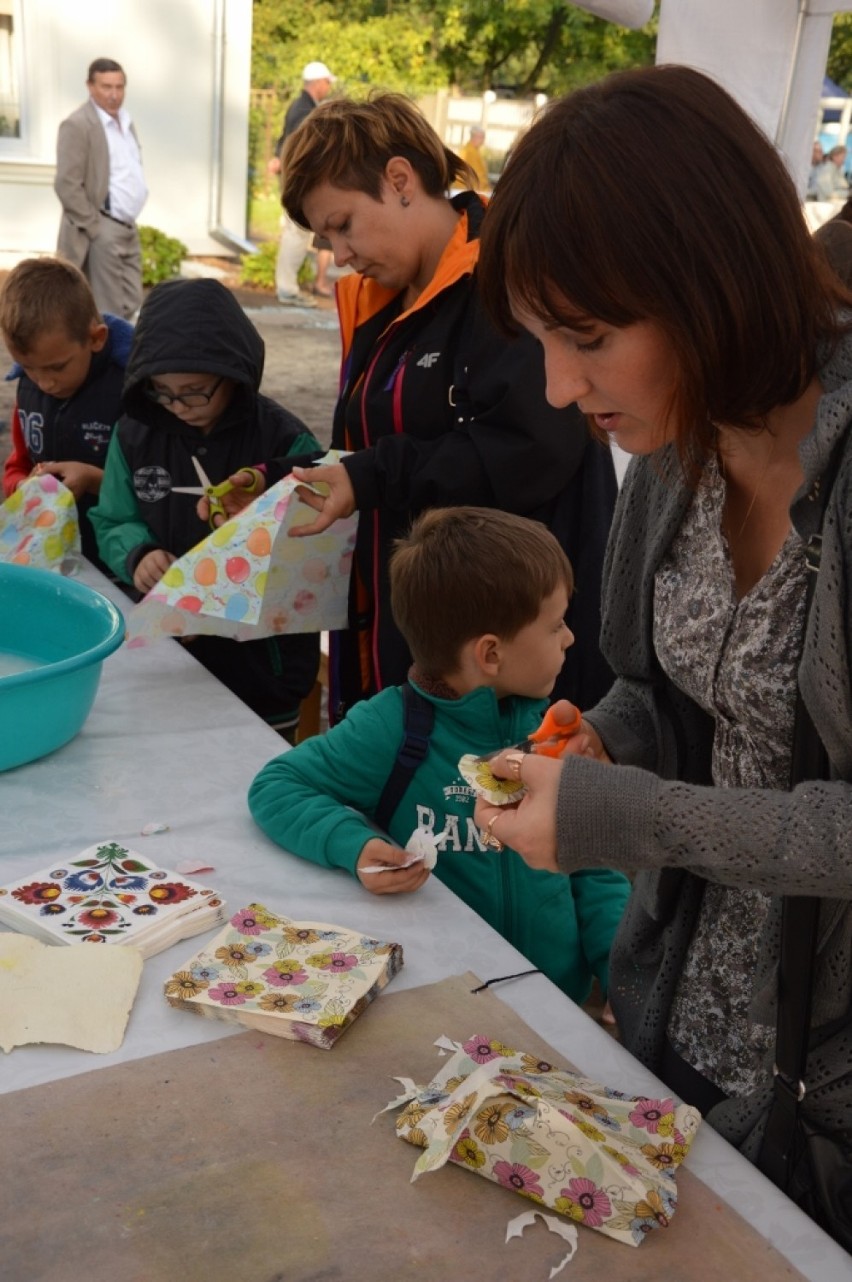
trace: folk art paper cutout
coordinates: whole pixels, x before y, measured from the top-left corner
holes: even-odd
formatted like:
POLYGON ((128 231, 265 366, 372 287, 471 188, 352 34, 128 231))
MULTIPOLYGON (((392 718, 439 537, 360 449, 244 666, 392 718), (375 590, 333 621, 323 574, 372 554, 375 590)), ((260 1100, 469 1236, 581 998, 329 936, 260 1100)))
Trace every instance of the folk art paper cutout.
MULTIPOLYGON (((312 523, 316 514, 295 495, 297 480, 290 475, 274 485, 235 518, 225 523, 169 567, 162 579, 127 616, 127 644, 140 647, 164 636, 210 634, 245 640, 292 633, 333 630, 346 628, 351 564, 357 528, 358 513, 336 522, 321 534, 302 539, 288 536, 292 527, 312 523)), ((336 464, 345 454, 332 450, 315 465, 336 464)))
POLYGON ((170 1005, 205 1016, 240 1023, 255 1030, 329 1049, 403 965, 403 953, 400 944, 382 942, 344 927, 322 923, 293 921, 254 903, 232 915, 229 925, 166 982, 164 992, 170 1005))
POLYGON ((67 576, 77 572, 81 563, 81 543, 76 503, 70 490, 52 474, 29 476, 0 507, 0 562, 17 564, 57 571, 67 576))
POLYGON ((219 925, 225 918, 225 904, 216 892, 172 871, 160 867, 117 842, 107 841, 87 848, 74 859, 58 862, 0 888, 0 922, 51 944, 133 944, 146 958, 187 937, 219 925))
POLYGON ((648 1232, 667 1226, 677 1206, 676 1168, 684 1162, 702 1117, 696 1109, 667 1098, 632 1097, 476 1034, 457 1048, 428 1085, 422 1088, 401 1077, 406 1092, 387 1106, 387 1110, 407 1104, 396 1124, 399 1137, 426 1150, 415 1163, 413 1179, 452 1161, 583 1225, 631 1246, 640 1245, 648 1232))

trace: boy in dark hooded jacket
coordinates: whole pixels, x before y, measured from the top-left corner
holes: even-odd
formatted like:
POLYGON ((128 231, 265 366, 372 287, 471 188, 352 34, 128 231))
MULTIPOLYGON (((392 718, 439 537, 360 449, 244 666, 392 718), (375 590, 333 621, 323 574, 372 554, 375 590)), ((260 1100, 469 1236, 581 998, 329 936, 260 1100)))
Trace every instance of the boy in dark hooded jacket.
MULTIPOLYGON (((174 488, 199 484, 192 460, 194 455, 214 484, 256 461, 282 454, 299 463, 323 451, 301 420, 258 391, 264 364, 264 342, 231 293, 216 280, 170 281, 154 288, 140 311, 122 393, 124 410, 110 442, 98 504, 91 514, 101 556, 120 579, 143 594, 156 584, 172 562, 203 539, 210 529, 196 514, 196 499, 174 488)), ((187 643, 192 655, 278 731, 290 728, 298 718, 299 703, 313 687, 318 667, 320 638, 313 633, 241 642, 201 635, 187 643)))

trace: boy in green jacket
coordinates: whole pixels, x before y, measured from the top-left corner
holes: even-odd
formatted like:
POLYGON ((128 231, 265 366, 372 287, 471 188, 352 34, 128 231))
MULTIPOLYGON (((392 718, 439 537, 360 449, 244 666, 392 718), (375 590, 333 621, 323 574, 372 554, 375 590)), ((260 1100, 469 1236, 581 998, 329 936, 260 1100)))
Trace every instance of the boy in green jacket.
POLYGON ((424 759, 411 772, 397 805, 385 821, 388 837, 378 834, 375 819, 386 783, 393 772, 406 725, 404 687, 392 687, 352 707, 345 719, 323 736, 315 737, 268 763, 250 785, 249 806, 254 819, 271 838, 297 856, 353 873, 369 891, 379 894, 417 890, 431 874, 423 861, 413 862, 404 848, 416 831, 436 839, 436 875, 577 1003, 587 999, 593 975, 607 991, 609 949, 631 887, 619 872, 597 868, 566 876, 530 869, 512 849, 489 850, 473 819, 475 793, 459 774, 458 763, 464 754, 484 755, 522 741, 539 726, 572 636, 564 620, 574 582, 571 567, 558 542, 542 524, 494 509, 461 507, 429 510, 417 518, 408 537, 397 542, 390 569, 393 616, 415 659, 408 682, 435 711, 424 759))

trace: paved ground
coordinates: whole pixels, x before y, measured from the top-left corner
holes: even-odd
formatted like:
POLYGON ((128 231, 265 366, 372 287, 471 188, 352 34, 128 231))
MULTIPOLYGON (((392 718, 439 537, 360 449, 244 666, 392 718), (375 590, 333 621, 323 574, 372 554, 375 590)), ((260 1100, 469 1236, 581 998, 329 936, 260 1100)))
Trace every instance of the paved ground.
MULTIPOLYGON (((266 357, 262 391, 285 406, 303 420, 324 445, 330 441, 331 420, 337 389, 340 348, 336 311, 332 301, 319 300, 316 308, 300 309, 280 306, 271 293, 238 286, 230 272, 222 279, 233 291, 264 339, 266 346, 266 357)), ((8 451, 8 422, 14 400, 14 384, 0 379, 0 454, 4 459, 8 451)), ((0 339, 0 367, 5 373, 11 361, 0 339)))

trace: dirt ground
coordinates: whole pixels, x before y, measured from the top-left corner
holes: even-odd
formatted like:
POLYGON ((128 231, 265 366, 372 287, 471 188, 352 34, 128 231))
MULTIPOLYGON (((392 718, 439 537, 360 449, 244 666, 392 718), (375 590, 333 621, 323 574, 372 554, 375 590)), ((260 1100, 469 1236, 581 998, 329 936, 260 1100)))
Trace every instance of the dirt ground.
MULTIPOLYGON (((324 445, 330 442, 331 422, 337 391, 340 351, 336 311, 333 302, 319 299, 315 308, 301 309, 280 306, 271 292, 239 286, 236 272, 229 260, 204 260, 204 264, 222 275, 223 284, 232 289, 266 343, 266 355, 262 391, 300 417, 324 445)), ((8 424, 15 397, 15 383, 4 381, 11 361, 0 339, 0 364, 4 377, 0 378, 0 455, 4 459, 9 450, 8 424)), ((5 274, 0 271, 0 285, 5 274)))

